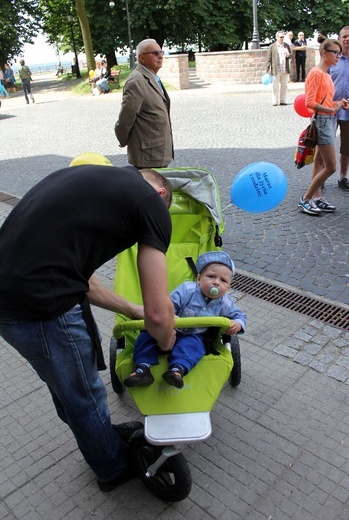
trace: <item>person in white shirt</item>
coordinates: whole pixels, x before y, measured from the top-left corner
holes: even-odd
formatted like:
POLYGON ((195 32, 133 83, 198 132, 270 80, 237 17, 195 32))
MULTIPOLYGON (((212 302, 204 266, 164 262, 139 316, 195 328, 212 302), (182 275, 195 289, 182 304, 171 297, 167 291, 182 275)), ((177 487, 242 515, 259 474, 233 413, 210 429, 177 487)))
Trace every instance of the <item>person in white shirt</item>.
POLYGON ((273 75, 273 81, 272 96, 273 106, 283 105, 287 105, 286 97, 287 95, 287 86, 289 79, 290 68, 289 64, 291 56, 291 51, 290 46, 286 43, 284 43, 285 36, 282 30, 276 33, 276 41, 268 47, 267 62, 267 68, 266 72, 273 75))

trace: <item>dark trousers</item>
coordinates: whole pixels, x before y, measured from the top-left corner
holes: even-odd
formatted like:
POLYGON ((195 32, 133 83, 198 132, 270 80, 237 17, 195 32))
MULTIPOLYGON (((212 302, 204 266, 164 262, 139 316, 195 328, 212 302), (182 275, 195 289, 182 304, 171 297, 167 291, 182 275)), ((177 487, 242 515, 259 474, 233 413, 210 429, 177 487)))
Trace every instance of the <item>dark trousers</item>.
POLYGON ((298 53, 296 53, 296 72, 297 76, 296 77, 298 82, 300 79, 300 71, 302 75, 302 81, 305 81, 305 70, 306 56, 298 55, 298 53))

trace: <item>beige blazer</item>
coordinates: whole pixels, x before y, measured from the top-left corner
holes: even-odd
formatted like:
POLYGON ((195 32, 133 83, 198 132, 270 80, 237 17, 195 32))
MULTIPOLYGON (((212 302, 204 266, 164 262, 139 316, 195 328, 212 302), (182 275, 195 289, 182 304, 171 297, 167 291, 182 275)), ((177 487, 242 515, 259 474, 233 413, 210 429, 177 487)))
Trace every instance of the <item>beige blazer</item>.
MULTIPOLYGON (((274 76, 277 76, 278 72, 278 66, 279 58, 277 46, 277 41, 268 47, 267 62, 267 67, 266 72, 270 73, 274 76)), ((290 58, 286 58, 286 71, 289 75, 290 71, 290 66, 291 50, 289 44, 283 43, 284 48, 286 48, 290 54, 290 58)))
POLYGON ((173 141, 170 117, 170 100, 166 91, 162 92, 154 76, 143 66, 138 64, 136 68, 130 75, 124 87, 122 103, 118 121, 115 126, 115 134, 121 146, 127 146, 128 158, 129 163, 139 168, 152 167, 167 167, 174 157, 173 146, 173 141))

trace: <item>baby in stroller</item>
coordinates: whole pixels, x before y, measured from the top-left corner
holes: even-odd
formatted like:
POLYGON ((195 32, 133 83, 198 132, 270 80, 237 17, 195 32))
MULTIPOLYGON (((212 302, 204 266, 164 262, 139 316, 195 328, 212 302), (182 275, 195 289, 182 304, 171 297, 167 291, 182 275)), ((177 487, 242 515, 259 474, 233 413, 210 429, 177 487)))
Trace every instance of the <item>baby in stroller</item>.
MULTIPOLYGON (((171 298, 174 304, 175 314, 179 317, 208 316, 225 316, 231 320, 230 328, 225 333, 230 335, 244 332, 246 325, 246 316, 235 304, 231 296, 227 294, 234 271, 234 264, 229 255, 222 251, 211 251, 200 255, 196 262, 197 282, 184 282, 171 292, 171 298)), ((198 328, 183 329, 177 330, 177 340, 168 358, 169 364, 168 370, 161 377, 170 385, 179 388, 183 388, 184 384, 183 378, 200 360, 207 352, 207 328, 198 328)), ((125 386, 129 387, 142 386, 148 386, 155 381, 149 367, 158 364, 158 355, 159 351, 155 339, 146 331, 142 331, 135 342, 133 358, 135 369, 124 381, 125 386)))

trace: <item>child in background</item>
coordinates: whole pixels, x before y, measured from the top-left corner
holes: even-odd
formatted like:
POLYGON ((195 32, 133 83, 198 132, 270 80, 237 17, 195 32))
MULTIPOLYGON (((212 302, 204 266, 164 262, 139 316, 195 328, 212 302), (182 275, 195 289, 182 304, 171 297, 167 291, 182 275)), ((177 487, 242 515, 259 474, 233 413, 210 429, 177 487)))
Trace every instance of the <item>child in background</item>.
MULTIPOLYGON (((196 282, 184 282, 171 292, 171 298, 174 305, 175 313, 178 317, 223 316, 231 319, 231 324, 226 334, 244 333, 246 325, 246 315, 235 304, 231 296, 227 294, 235 268, 233 262, 228 254, 220 251, 212 251, 198 256, 196 267, 198 273, 196 282)), ((204 338, 205 328, 194 328, 177 330, 177 339, 173 348, 168 357, 169 368, 162 376, 167 383, 180 389, 184 386, 183 378, 199 361, 206 353, 204 338)), ((134 362, 136 366, 135 371, 123 381, 126 387, 147 386, 153 383, 154 378, 150 370, 151 365, 158 365, 158 353, 163 352, 158 349, 155 341, 147 331, 142 331, 137 339, 134 348, 134 362)))

